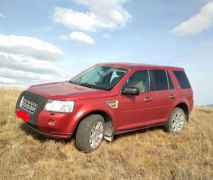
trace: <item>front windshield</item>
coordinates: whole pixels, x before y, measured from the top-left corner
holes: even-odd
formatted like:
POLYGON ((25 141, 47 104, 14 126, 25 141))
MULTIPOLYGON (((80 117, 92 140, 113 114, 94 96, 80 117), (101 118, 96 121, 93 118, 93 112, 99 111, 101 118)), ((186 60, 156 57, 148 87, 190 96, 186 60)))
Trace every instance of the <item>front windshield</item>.
POLYGON ((108 90, 112 89, 121 79, 127 72, 127 70, 119 68, 115 68, 107 66, 95 66, 83 72, 71 79, 70 82, 76 84, 84 86, 91 88, 108 90))

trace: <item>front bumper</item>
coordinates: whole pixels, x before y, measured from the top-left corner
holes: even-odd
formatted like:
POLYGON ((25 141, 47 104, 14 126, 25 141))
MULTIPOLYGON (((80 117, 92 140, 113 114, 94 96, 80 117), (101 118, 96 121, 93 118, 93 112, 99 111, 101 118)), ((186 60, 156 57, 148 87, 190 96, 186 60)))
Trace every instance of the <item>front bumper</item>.
POLYGON ((25 123, 26 126, 33 131, 43 136, 52 138, 61 139, 68 139, 72 137, 72 133, 64 134, 57 134, 47 133, 40 130, 35 126, 34 126, 29 123, 25 123))
POLYGON ((29 117, 30 117, 27 113, 19 109, 16 110, 16 115, 17 117, 22 119, 25 123, 25 125, 37 133, 38 133, 47 137, 58 138, 63 139, 67 139, 71 137, 72 135, 72 133, 68 132, 66 132, 68 121, 65 114, 55 114, 57 115, 47 112, 41 112, 38 117, 38 119, 36 119, 36 124, 31 122, 35 122, 35 121, 31 121, 29 117))

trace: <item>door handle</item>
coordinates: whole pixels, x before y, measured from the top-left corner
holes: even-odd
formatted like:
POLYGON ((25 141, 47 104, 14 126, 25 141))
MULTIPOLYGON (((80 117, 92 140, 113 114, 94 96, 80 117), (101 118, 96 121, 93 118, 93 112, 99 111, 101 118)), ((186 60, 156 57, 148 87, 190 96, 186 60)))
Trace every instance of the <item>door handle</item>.
POLYGON ((171 99, 175 99, 175 97, 172 93, 171 95, 169 95, 170 100, 171 99))
POLYGON ((150 97, 144 97, 144 101, 147 102, 153 101, 152 100, 152 98, 150 97))

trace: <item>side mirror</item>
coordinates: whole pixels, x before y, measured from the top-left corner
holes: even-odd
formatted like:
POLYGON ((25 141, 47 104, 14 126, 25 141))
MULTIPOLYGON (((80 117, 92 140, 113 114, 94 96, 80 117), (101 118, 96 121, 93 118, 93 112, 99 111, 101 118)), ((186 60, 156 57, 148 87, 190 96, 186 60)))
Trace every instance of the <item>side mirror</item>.
POLYGON ((138 88, 134 87, 124 87, 122 90, 122 94, 125 95, 129 95, 136 96, 140 94, 140 92, 138 88))

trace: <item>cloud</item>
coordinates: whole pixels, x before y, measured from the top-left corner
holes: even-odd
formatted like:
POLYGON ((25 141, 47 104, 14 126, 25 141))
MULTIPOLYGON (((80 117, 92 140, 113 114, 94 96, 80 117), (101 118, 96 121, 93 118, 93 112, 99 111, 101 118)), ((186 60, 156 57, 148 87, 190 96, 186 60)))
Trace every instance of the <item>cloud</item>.
POLYGON ((43 80, 52 80, 52 76, 47 74, 42 74, 38 75, 38 73, 28 72, 26 73, 25 71, 12 69, 6 68, 0 68, 0 75, 3 77, 10 78, 17 81, 17 80, 21 80, 25 81, 28 80, 32 81, 43 80))
POLYGON ((95 40, 93 38, 86 34, 82 32, 71 32, 69 36, 71 40, 87 44, 91 45, 95 44, 95 40))
POLYGON ((1 84, 15 84, 16 82, 16 80, 8 78, 2 77, 0 77, 0 80, 1 84))
POLYGON ((131 17, 127 10, 124 9, 123 4, 127 1, 121 0, 75 0, 76 3, 80 5, 84 6, 88 9, 87 10, 83 12, 77 11, 70 9, 58 7, 55 10, 54 14, 54 18, 55 22, 62 24, 67 27, 72 29, 76 29, 82 31, 96 32, 98 29, 113 30, 119 27, 126 25, 126 24, 131 17))
POLYGON ((184 22, 183 22, 173 29, 173 32, 180 36, 190 35, 194 35, 202 32, 210 28, 213 24, 213 2, 209 2, 203 7, 202 8, 199 13, 190 18, 184 22))
POLYGON ((4 35, 0 34, 0 84, 6 84, 27 85, 44 82, 51 81, 55 81, 64 79, 68 74, 62 70, 58 65, 56 59, 64 54, 63 53, 62 50, 47 42, 34 38, 30 37, 9 35, 4 35))
POLYGON ((0 14, 0 18, 4 18, 3 19, 7 17, 3 14, 1 12, 0 14))
POLYGON ((95 30, 97 23, 97 19, 94 13, 88 13, 90 12, 83 13, 71 10, 72 9, 60 8, 56 8, 55 11, 55 21, 58 23, 60 23, 67 27, 74 29, 77 29, 85 31, 95 31, 95 30))
POLYGON ((28 72, 38 72, 38 69, 40 74, 50 73, 61 74, 61 70, 53 63, 48 61, 44 61, 40 60, 27 56, 20 55, 8 53, 2 52, 0 52, 0 67, 5 67, 9 68, 22 70, 28 72))
POLYGON ((32 37, 21 36, 9 35, 4 35, 0 34, 0 51, 9 53, 18 54, 24 55, 37 58, 37 59, 48 60, 55 60, 59 58, 59 57, 63 55, 63 53, 60 49, 49 43, 32 37))

